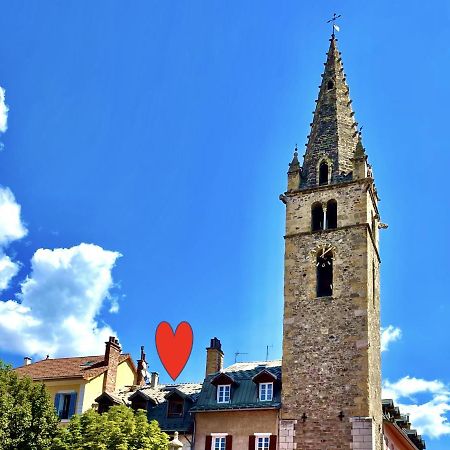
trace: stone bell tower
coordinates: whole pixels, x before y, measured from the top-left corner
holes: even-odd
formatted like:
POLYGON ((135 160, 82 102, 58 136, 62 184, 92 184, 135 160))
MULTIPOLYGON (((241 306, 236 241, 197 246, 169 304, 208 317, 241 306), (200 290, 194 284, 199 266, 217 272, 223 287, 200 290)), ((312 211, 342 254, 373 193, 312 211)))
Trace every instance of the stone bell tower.
POLYGON ((382 449, 382 415, 381 392, 379 272, 378 228, 382 227, 377 206, 378 198, 373 177, 355 120, 337 41, 333 33, 331 38, 314 116, 302 166, 296 151, 289 168, 287 193, 280 196, 286 207, 283 357, 282 366, 282 407, 280 425, 280 439, 284 440, 286 450, 382 449))

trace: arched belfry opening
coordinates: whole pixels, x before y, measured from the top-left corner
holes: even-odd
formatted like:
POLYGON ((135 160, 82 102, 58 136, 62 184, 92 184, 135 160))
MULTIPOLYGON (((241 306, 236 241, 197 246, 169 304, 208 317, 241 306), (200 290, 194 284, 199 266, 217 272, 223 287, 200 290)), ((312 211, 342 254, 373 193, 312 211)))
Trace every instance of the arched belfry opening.
POLYGON ((320 164, 319 169, 319 185, 325 185, 329 184, 329 166, 327 162, 323 160, 320 164))
POLYGON ((324 228, 323 226, 323 222, 324 216, 322 204, 319 202, 317 202, 312 204, 311 211, 311 230, 314 231, 322 230, 324 228))
POLYGON ((317 282, 316 293, 317 297, 324 297, 333 295, 333 254, 331 249, 327 250, 321 250, 317 253, 316 262, 316 266, 317 282))
POLYGON ((326 228, 329 229, 333 229, 337 228, 337 204, 336 200, 332 199, 327 202, 326 221, 326 228))

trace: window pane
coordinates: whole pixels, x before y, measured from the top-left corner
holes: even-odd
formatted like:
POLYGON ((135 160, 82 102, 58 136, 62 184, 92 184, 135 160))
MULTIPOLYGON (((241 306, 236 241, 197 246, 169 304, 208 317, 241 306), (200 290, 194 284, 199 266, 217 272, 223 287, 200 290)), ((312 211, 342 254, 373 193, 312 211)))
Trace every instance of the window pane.
POLYGON ((225 450, 225 444, 226 438, 224 437, 217 437, 215 438, 214 439, 214 450, 225 450))
POLYGON ((230 386, 228 385, 220 385, 218 386, 217 395, 217 401, 220 403, 225 403, 230 401, 230 386))
POLYGON ((258 437, 257 440, 257 450, 268 450, 269 448, 270 438, 268 437, 258 437))

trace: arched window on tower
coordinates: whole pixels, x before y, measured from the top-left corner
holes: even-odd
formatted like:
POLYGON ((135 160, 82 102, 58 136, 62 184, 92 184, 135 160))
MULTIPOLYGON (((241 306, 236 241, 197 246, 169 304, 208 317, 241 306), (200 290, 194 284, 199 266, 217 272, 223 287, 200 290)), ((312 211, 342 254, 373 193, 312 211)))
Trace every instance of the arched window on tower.
POLYGON ((324 215, 322 205, 320 202, 317 202, 312 205, 311 210, 311 227, 312 231, 316 231, 324 229, 323 224, 324 215))
POLYGON ((327 250, 329 251, 320 250, 317 255, 316 261, 317 287, 316 292, 318 297, 333 296, 333 255, 331 249, 327 250))
POLYGON ((329 184, 329 167, 327 162, 323 160, 320 164, 319 169, 319 185, 324 185, 329 184))
POLYGON ((333 229, 337 228, 337 204, 336 200, 330 200, 327 202, 326 223, 326 228, 329 229, 333 229))

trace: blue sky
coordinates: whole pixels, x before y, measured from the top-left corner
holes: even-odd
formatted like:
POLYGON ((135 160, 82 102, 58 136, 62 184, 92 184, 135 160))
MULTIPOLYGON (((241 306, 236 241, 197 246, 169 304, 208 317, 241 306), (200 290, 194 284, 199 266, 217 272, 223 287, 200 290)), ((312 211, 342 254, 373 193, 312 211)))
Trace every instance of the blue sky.
POLYGON ((269 344, 271 359, 281 357, 284 207, 277 197, 286 188, 286 172, 296 142, 303 149, 315 105, 330 29, 325 23, 335 10, 343 15, 339 41, 357 120, 363 127, 364 144, 374 169, 383 221, 390 227, 381 233, 382 277, 382 323, 393 340, 383 355, 383 373, 387 392, 417 417, 415 424, 427 434, 428 448, 443 449, 450 444, 450 427, 444 416, 450 409, 448 327, 449 238, 446 229, 450 217, 446 169, 450 164, 447 129, 450 92, 446 75, 450 67, 449 35, 450 3, 442 1, 312 2, 303 4, 297 1, 189 2, 52 1, 0 2, 0 81, 9 110, 6 130, 1 135, 0 180, 3 203, 17 220, 0 227, 0 261, 9 267, 8 286, 0 292, 2 316, 0 320, 0 358, 19 365, 25 352, 51 356, 102 349, 105 334, 116 331, 125 350, 137 357, 140 345, 145 344, 152 369, 160 371, 165 382, 169 378, 159 363, 154 345, 154 331, 159 321, 190 321, 195 333, 193 354, 179 380, 201 380, 204 370, 205 348, 213 335, 222 339, 226 364, 234 362, 234 351, 245 352, 241 359, 263 360, 269 344))

